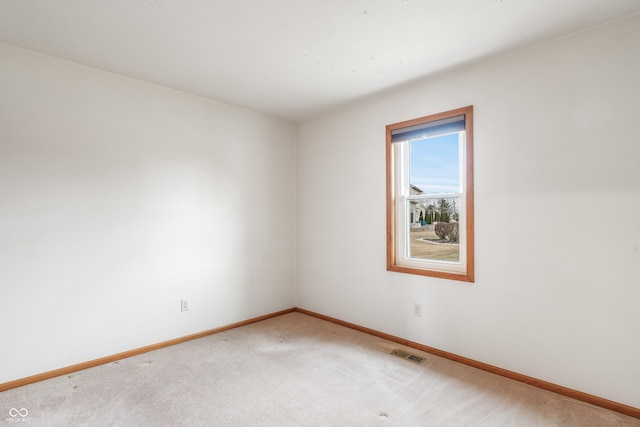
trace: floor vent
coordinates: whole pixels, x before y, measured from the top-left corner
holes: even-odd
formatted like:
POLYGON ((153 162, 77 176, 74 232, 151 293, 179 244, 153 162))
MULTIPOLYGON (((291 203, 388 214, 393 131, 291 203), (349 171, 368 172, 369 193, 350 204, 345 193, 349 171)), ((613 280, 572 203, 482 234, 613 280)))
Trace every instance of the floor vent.
POLYGON ((391 352, 392 355, 417 363, 422 363, 425 359, 421 357, 411 354, 399 349, 396 349, 391 352))

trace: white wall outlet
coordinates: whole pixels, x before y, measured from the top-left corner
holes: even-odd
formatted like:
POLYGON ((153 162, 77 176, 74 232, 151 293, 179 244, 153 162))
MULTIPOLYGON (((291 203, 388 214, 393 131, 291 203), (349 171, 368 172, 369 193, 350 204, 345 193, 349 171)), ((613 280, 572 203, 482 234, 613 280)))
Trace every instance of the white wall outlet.
POLYGON ((189 310, 189 303, 187 299, 182 299, 181 302, 181 311, 184 312, 189 310))
POLYGON ((413 315, 417 317, 421 317, 422 315, 422 308, 420 303, 413 303, 413 315))

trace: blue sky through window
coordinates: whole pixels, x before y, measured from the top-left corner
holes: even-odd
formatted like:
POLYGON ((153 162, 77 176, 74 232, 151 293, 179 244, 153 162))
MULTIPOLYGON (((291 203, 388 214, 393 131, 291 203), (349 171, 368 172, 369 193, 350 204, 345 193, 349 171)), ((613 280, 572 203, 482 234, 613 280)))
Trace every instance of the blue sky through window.
POLYGON ((410 170, 410 182, 427 194, 459 192, 459 165, 458 134, 454 133, 410 142, 411 151, 410 170))

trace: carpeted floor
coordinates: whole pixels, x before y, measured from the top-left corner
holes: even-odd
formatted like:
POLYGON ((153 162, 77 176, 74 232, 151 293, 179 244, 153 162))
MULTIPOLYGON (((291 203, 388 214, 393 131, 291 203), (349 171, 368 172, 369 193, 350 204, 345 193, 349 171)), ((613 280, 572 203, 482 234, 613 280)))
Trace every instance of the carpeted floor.
POLYGON ((394 343, 299 313, 291 313, 261 322, 83 371, 0 393, 0 425, 18 425, 20 421, 32 426, 417 426, 640 426, 639 420, 398 345, 394 343), (421 365, 388 354, 397 347, 426 358, 421 365))

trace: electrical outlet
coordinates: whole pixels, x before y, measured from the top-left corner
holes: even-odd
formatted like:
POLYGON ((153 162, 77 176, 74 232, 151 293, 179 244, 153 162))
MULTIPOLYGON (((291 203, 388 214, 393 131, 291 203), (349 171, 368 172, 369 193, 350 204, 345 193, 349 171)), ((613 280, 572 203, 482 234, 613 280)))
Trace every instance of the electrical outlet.
POLYGON ((422 315, 422 308, 420 303, 414 303, 413 306, 413 315, 417 317, 421 317, 422 315))
POLYGON ((182 299, 181 302, 181 311, 184 312, 189 310, 189 304, 187 299, 182 299))

